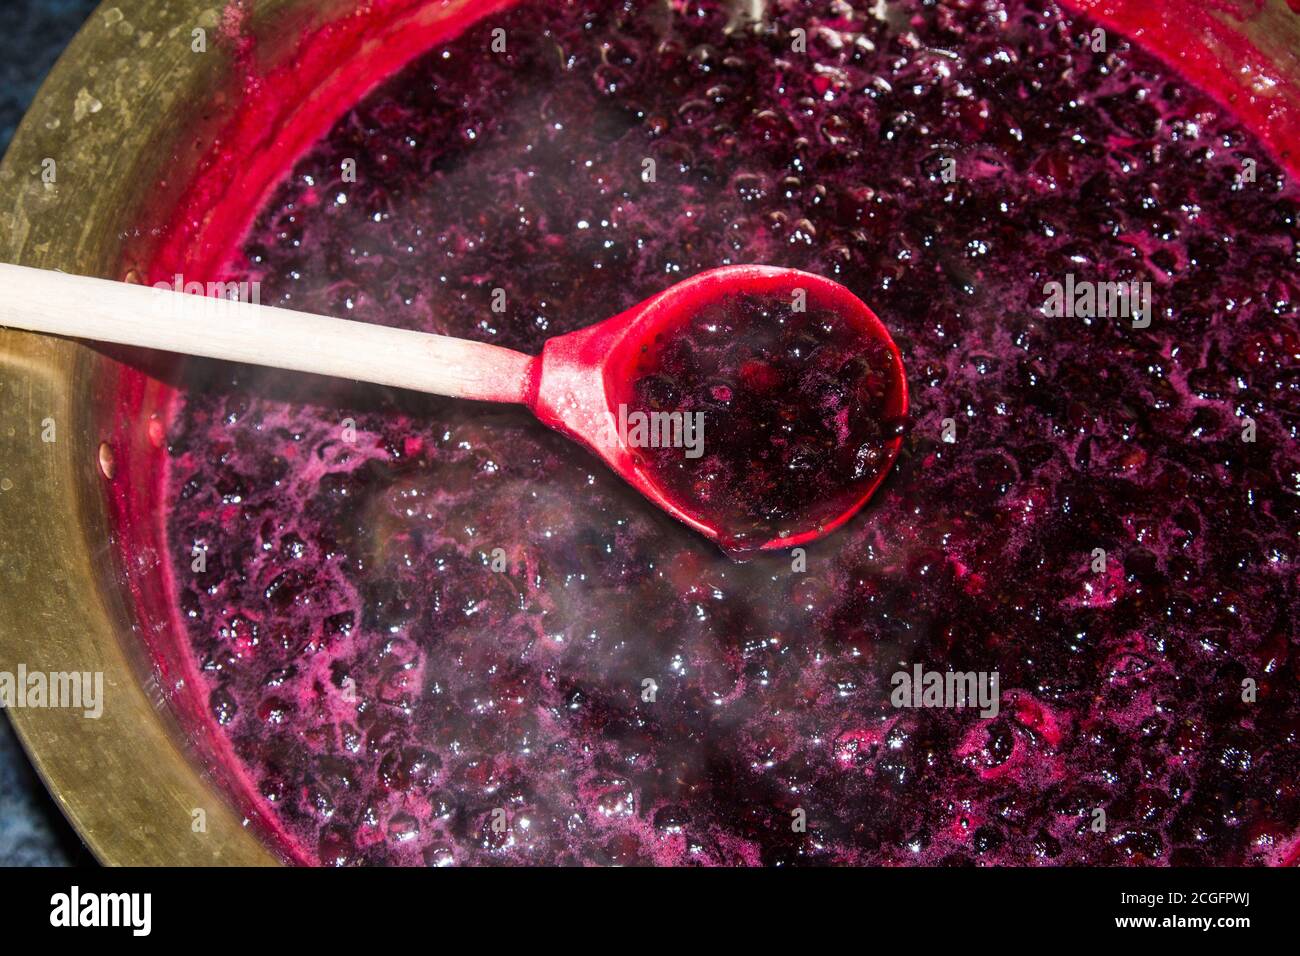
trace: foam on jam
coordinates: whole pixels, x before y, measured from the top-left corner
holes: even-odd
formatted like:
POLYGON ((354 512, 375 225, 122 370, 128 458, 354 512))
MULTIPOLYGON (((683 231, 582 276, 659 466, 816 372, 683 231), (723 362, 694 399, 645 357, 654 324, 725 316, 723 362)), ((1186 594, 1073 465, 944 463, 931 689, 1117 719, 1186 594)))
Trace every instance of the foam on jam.
POLYGON ((807 301, 808 289, 789 294, 734 294, 709 303, 679 328, 666 331, 642 346, 631 369, 632 413, 640 412, 650 424, 635 451, 658 484, 712 526, 727 529, 722 543, 735 553, 829 523, 871 491, 890 464, 905 418, 892 412, 902 386, 901 373, 888 342, 877 340, 828 304, 807 301), (654 414, 673 425, 683 423, 677 432, 655 423, 654 414))
POLYGON ((808 549, 802 573, 783 555, 736 565, 524 412, 206 365, 170 426, 169 529, 183 614, 210 708, 303 861, 326 863, 1279 863, 1293 858, 1300 813, 1300 703, 1294 622, 1300 411, 1300 204, 1295 187, 1221 108, 1114 34, 1102 55, 1077 42, 1092 26, 1043 2, 960 4, 807 3, 774 14, 763 32, 732 31, 716 5, 525 4, 434 50, 358 104, 293 170, 259 218, 229 273, 263 281, 262 301, 537 350, 545 339, 629 307, 679 279, 728 262, 761 262, 822 273, 847 285, 891 327, 910 375, 913 423, 894 469, 860 517, 808 549), (1002 712, 892 708, 890 676, 913 665, 1000 673, 1002 712), (1114 319, 1047 318, 1042 287, 1066 277, 1153 283, 1151 327, 1114 319), (207 571, 191 573, 193 543, 207 546, 207 571), (489 53, 496 26, 507 29, 507 54, 489 53), (794 29, 807 30, 808 53, 792 52, 794 29), (1106 809, 1108 830, 1091 832, 1095 807, 1106 809))

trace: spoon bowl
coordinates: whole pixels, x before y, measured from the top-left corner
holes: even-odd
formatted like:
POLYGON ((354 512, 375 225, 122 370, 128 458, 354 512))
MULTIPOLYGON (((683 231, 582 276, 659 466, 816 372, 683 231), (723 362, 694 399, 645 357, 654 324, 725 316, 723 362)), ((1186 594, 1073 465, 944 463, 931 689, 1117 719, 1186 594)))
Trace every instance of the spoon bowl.
MULTIPOLYGON (((885 443, 885 457, 873 479, 858 489, 849 501, 831 515, 761 540, 737 541, 734 532, 696 504, 672 492, 619 430, 619 407, 629 405, 635 365, 647 343, 673 334, 694 316, 729 296, 744 294, 791 300, 800 295, 844 318, 867 342, 884 347, 894 368, 884 414, 898 422, 908 414, 908 394, 899 350, 881 321, 868 306, 840 284, 812 273, 758 265, 735 265, 706 271, 679 283, 608 320, 547 341, 540 357, 526 403, 542 422, 588 447, 653 503, 734 554, 793 547, 825 535, 849 520, 870 499, 888 472, 903 440, 900 433, 885 443)), ((799 402, 798 394, 788 396, 790 402, 799 402)))

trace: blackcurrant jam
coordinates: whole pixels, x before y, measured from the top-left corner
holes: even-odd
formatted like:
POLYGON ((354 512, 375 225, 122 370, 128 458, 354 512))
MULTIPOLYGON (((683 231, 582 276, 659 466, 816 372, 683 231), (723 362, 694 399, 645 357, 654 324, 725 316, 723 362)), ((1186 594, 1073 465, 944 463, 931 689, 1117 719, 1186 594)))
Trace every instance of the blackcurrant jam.
MULTIPOLYGON (((367 93, 286 176, 232 256, 227 278, 260 281, 263 303, 479 339, 536 353, 546 339, 613 315, 698 272, 735 262, 799 268, 843 283, 880 315, 901 351, 912 404, 897 460, 862 513, 800 554, 764 553, 743 564, 644 500, 590 454, 516 410, 225 366, 202 366, 169 425, 168 529, 181 613, 214 732, 228 739, 256 799, 306 863, 1015 864, 1264 864, 1294 859, 1300 816, 1300 704, 1296 506, 1300 490, 1300 190, 1228 111, 1118 34, 1099 52, 1080 41, 1095 25, 1045 0, 769 3, 761 29, 736 29, 720 3, 530 2, 483 20, 367 93), (895 707, 891 679, 916 668, 999 675, 996 717, 966 707, 895 707), (1048 285, 1149 282, 1151 315, 1046 314, 1048 285)), ((721 512, 770 531, 870 479, 896 423, 876 415, 882 363, 817 307, 736 299, 648 356, 636 403, 705 412, 704 456, 687 462, 650 453, 647 465, 721 512)))
POLYGON ((630 412, 619 420, 632 419, 631 443, 656 482, 712 526, 727 529, 722 543, 735 552, 831 522, 872 489, 889 465, 905 422, 898 405, 902 374, 889 342, 875 339, 828 303, 808 300, 808 290, 796 287, 788 294, 728 294, 698 310, 682 328, 666 331, 642 346, 634 366, 630 412))

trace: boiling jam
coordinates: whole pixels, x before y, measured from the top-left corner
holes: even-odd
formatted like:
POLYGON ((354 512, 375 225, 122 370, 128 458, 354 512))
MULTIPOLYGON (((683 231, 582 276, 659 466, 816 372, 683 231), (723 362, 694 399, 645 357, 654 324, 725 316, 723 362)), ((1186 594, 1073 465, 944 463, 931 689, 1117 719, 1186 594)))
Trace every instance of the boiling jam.
MULTIPOLYGON (((771 3, 759 29, 738 26, 718 3, 535 2, 487 18, 366 94, 285 177, 229 265, 229 278, 260 281, 263 303, 469 337, 536 353, 546 339, 616 313, 696 272, 734 262, 796 267, 843 282, 883 319, 901 349, 913 406, 898 461, 862 514, 801 554, 768 554, 741 565, 645 501, 585 451, 513 410, 227 366, 200 366, 170 426, 166 504, 179 602, 211 720, 230 741, 262 807, 292 836, 294 858, 319 864, 646 863, 672 864, 1279 863, 1293 855, 1300 818, 1300 690, 1294 621, 1300 410, 1300 192, 1225 109, 1118 35, 1095 51, 1091 23, 1042 0, 771 3), (915 668, 999 677, 996 716, 966 706, 895 706, 894 678, 915 668), (1151 315, 1048 314, 1049 284, 1149 283, 1151 315)), ((865 479, 887 430, 844 431, 840 411, 875 399, 879 367, 810 313, 761 342, 715 340, 706 325, 665 346, 639 387, 639 402, 679 404, 730 417, 705 437, 772 460, 785 484, 706 463, 674 480, 699 482, 710 506, 779 528, 786 506, 865 479), (767 393, 802 370, 818 400, 786 419, 767 393)))

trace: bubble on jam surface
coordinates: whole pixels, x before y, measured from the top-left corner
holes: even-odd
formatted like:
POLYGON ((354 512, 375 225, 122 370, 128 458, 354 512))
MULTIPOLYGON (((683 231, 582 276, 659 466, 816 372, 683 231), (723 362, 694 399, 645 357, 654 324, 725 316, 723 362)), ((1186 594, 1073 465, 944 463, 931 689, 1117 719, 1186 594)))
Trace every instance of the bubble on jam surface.
POLYGON ((679 279, 725 263, 760 262, 819 272, 847 285, 887 322, 910 373, 913 424, 871 516, 808 548, 804 573, 777 555, 739 567, 522 412, 223 368, 190 389, 170 429, 169 526, 181 614, 203 679, 202 704, 306 859, 322 863, 1280 863, 1291 855, 1300 818, 1294 507, 1300 493, 1296 190, 1219 108, 1117 36, 1097 55, 1072 41, 1089 27, 1048 3, 894 4, 884 21, 864 2, 782 7, 764 32, 727 31, 715 5, 665 19, 620 4, 528 5, 490 20, 375 90, 296 166, 257 221, 231 277, 260 278, 265 302, 524 347, 627 308, 679 279), (998 670, 1004 695, 999 717, 889 706, 890 674, 917 661, 935 669, 998 670), (1044 317, 1042 287, 1069 274, 1154 283, 1152 325, 1044 317), (511 28, 508 58, 482 55, 494 25, 511 28), (1238 183, 1243 157, 1260 161, 1253 189, 1238 183), (808 30, 808 54, 791 55, 793 28, 808 30), (357 158, 357 183, 341 181, 341 159, 357 158), (1095 807, 1107 809, 1106 834, 1088 828, 1095 807), (205 545, 206 571, 191 570, 194 542, 205 545), (1243 416, 1256 421, 1256 442, 1242 442, 1243 416), (1242 701, 1245 678, 1258 681, 1258 700, 1242 701))
POLYGON ((679 328, 666 331, 641 348, 631 370, 631 401, 626 418, 641 412, 628 431, 634 454, 671 498, 721 531, 733 551, 822 526, 845 512, 874 485, 889 463, 902 418, 888 411, 903 387, 893 352, 833 309, 804 301, 807 289, 800 296, 736 294, 706 305, 679 328))

